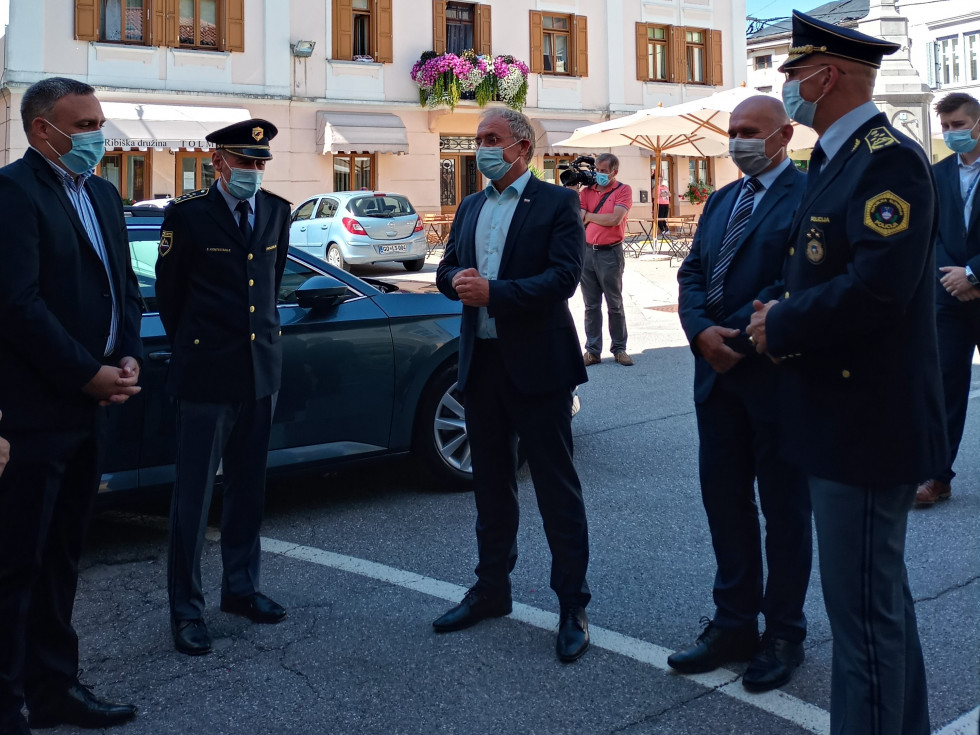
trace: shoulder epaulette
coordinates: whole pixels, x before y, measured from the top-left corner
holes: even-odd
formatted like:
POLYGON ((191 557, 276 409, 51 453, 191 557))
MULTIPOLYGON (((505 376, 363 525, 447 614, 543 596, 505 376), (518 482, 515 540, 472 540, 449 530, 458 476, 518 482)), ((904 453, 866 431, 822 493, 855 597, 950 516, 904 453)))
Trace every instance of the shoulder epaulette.
POLYGON ((193 199, 199 198, 205 196, 209 192, 209 188, 202 189, 190 192, 173 199, 172 204, 178 204, 193 199))
POLYGON ((900 145, 900 141, 885 127, 878 127, 869 131, 864 140, 867 144, 871 153, 893 145, 900 145))
POLYGON ((291 207, 292 202, 279 195, 264 188, 259 189, 265 193, 284 202, 291 207))

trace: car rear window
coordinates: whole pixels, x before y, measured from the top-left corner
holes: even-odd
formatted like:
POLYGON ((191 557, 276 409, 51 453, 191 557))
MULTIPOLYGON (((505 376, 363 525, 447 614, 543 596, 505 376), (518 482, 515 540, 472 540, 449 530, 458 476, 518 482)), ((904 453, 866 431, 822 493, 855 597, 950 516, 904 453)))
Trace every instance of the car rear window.
POLYGON ((365 217, 389 218, 416 214, 414 209, 406 197, 398 195, 384 195, 380 196, 367 196, 354 199, 348 203, 348 209, 356 216, 365 217))

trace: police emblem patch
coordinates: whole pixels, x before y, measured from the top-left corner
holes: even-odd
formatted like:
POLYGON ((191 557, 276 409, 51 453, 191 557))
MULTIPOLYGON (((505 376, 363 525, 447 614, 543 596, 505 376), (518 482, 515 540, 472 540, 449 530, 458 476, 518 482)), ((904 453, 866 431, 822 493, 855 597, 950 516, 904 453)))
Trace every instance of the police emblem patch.
POLYGON ((824 232, 819 228, 815 227, 811 227, 807 233, 805 251, 808 261, 815 265, 822 263, 825 257, 824 232))
POLYGON ((166 256, 172 248, 173 244, 173 231, 161 231, 161 239, 158 248, 158 252, 160 257, 166 256))
POLYGON ((865 140, 871 153, 890 146, 899 143, 898 139, 894 137, 888 129, 884 127, 878 127, 873 129, 866 135, 865 140))
POLYGON ((251 132, 253 139, 258 142, 263 138, 264 132, 262 127, 254 127, 251 132))
POLYGON ((890 191, 886 191, 873 197, 866 202, 864 214, 864 225, 883 236, 889 236, 907 230, 910 211, 910 205, 904 200, 890 191))

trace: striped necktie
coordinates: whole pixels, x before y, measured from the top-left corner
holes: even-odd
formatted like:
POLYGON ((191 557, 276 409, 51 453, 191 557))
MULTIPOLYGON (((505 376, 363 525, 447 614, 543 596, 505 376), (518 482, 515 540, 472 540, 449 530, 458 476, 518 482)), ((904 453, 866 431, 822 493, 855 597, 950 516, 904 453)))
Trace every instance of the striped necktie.
POLYGON ((735 253, 736 247, 745 231, 749 219, 753 211, 755 193, 763 187, 757 178, 751 176, 744 184, 731 216, 728 227, 719 252, 718 260, 714 268, 708 290, 706 304, 709 315, 716 321, 721 321, 724 316, 722 304, 724 278, 735 253))

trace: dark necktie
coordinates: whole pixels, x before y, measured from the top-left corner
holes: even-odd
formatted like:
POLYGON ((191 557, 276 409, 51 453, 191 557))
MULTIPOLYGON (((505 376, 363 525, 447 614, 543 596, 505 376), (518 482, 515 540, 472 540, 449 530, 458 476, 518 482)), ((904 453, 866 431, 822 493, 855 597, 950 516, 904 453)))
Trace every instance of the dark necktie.
POLYGON ((724 316, 722 305, 723 287, 725 275, 736 251, 736 247, 745 231, 749 219, 753 211, 755 193, 763 187, 757 178, 751 176, 743 186, 732 213, 727 230, 720 249, 718 259, 712 274, 707 294, 706 305, 709 315, 716 321, 720 321, 724 316))
POLYGON ((812 151, 808 165, 807 176, 807 191, 813 188, 823 166, 826 160, 826 156, 818 141, 812 151))
POLYGON ((248 200, 240 200, 236 207, 236 211, 239 215, 239 228, 246 243, 250 243, 252 232, 252 228, 249 222, 249 214, 251 210, 248 200))

